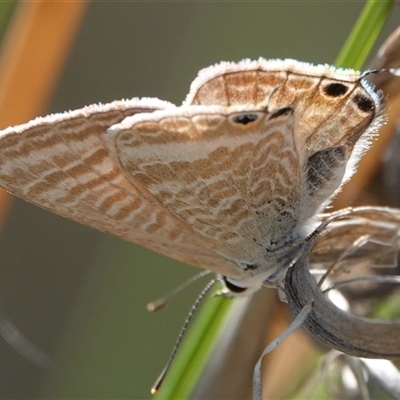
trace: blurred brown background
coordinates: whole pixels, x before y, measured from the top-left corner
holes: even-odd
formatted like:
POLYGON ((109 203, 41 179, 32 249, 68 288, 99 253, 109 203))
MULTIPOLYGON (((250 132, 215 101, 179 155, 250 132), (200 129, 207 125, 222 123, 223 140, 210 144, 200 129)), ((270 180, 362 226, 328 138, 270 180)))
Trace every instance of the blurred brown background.
MULTIPOLYGON (((145 304, 169 291, 196 272, 195 268, 180 264, 43 211, 20 200, 15 200, 0 239, 0 302, 8 316, 30 340, 55 358, 52 367, 44 372, 23 358, 0 338, 0 398, 149 398, 149 388, 165 362, 198 289, 194 288, 181 295, 164 311, 154 315, 146 313, 145 304)), ((246 2, 240 3, 164 2, 93 2, 89 6, 48 112, 58 112, 79 108, 87 104, 137 96, 156 97, 181 104, 198 69, 223 60, 237 61, 243 58, 292 58, 315 63, 332 63, 363 7, 364 2, 246 2)), ((400 12, 396 9, 385 29, 382 40, 397 26, 400 12)))

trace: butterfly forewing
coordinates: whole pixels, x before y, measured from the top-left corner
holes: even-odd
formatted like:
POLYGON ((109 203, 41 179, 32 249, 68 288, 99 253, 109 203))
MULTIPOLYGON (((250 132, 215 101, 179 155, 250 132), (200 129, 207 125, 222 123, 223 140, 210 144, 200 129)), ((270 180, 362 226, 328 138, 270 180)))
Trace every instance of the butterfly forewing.
POLYGON ((0 185, 13 194, 41 207, 78 222, 138 244, 180 260, 211 269, 222 268, 232 275, 234 271, 224 260, 217 260, 215 255, 205 247, 195 244, 191 235, 157 204, 150 203, 135 186, 130 183, 118 166, 109 155, 101 139, 101 135, 112 125, 119 122, 129 115, 145 112, 150 112, 162 108, 175 108, 172 104, 153 99, 119 101, 105 105, 92 106, 69 113, 59 114, 37 119, 28 124, 3 131, 0 136, 0 185))

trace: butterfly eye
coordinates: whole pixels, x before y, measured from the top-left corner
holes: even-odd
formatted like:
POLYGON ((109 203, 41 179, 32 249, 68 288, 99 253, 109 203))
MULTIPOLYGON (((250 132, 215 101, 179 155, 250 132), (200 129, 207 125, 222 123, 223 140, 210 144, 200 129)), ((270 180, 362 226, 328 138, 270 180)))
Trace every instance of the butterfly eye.
POLYGON ((325 86, 324 90, 325 94, 331 97, 338 97, 342 96, 348 91, 348 87, 345 85, 341 83, 331 83, 326 86, 325 86))
POLYGON ((244 292, 248 289, 247 288, 243 287, 240 287, 231 282, 230 282, 229 278, 225 277, 223 277, 224 284, 225 284, 227 289, 234 295, 235 294, 239 294, 244 292))
POLYGON ((233 121, 236 123, 241 123, 239 124, 247 125, 247 124, 255 121, 258 119, 258 115, 254 114, 241 114, 233 117, 233 121))
POLYGON ((366 112, 368 112, 374 110, 374 102, 369 98, 359 93, 354 96, 353 101, 361 111, 366 112))

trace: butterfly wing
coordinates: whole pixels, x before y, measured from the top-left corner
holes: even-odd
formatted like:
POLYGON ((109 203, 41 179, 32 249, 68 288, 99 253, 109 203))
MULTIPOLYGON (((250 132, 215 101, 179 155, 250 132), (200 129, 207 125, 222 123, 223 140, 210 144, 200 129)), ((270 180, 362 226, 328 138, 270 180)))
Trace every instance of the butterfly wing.
POLYGON ((293 138, 293 114, 291 108, 284 113, 270 114, 264 106, 245 109, 241 106, 228 108, 215 106, 185 106, 170 110, 163 110, 131 117, 112 127, 104 138, 110 154, 133 184, 143 192, 148 192, 150 200, 157 202, 180 220, 199 237, 206 247, 225 257, 250 265, 265 263, 266 257, 265 248, 269 248, 292 231, 299 213, 300 199, 301 171, 293 138))
POLYGON ((112 103, 105 106, 92 106, 72 112, 37 119, 28 124, 0 132, 0 185, 12 193, 53 212, 183 261, 231 276, 238 276, 237 260, 247 265, 261 264, 268 259, 267 250, 292 241, 292 233, 318 211, 351 172, 351 158, 357 160, 362 148, 360 137, 368 137, 368 131, 373 131, 380 102, 378 97, 357 72, 336 69, 325 66, 313 66, 292 60, 264 60, 223 63, 200 72, 183 106, 179 107, 154 99, 146 99, 112 103), (114 124, 113 128, 107 136, 106 129, 114 124))
POLYGON ((354 172, 354 167, 371 139, 371 135, 379 128, 381 98, 357 71, 340 69, 325 65, 313 65, 293 60, 268 60, 260 59, 255 61, 245 60, 238 63, 224 62, 200 71, 198 76, 193 82, 185 104, 207 105, 218 104, 228 106, 240 104, 245 105, 257 105, 268 99, 268 107, 270 111, 282 109, 289 106, 294 107, 294 137, 304 175, 302 190, 302 205, 299 220, 300 224, 318 212, 322 206, 354 172))
POLYGON ((190 235, 181 224, 163 210, 158 203, 151 203, 127 180, 117 164, 111 159, 100 138, 107 128, 130 115, 162 109, 174 109, 175 105, 155 99, 135 99, 127 101, 118 101, 105 105, 95 105, 71 112, 38 118, 27 124, 0 131, 0 186, 13 194, 45 209, 88 226, 143 246, 176 259, 213 270, 217 270, 232 275, 236 272, 229 263, 221 260, 209 250, 193 242, 190 235))

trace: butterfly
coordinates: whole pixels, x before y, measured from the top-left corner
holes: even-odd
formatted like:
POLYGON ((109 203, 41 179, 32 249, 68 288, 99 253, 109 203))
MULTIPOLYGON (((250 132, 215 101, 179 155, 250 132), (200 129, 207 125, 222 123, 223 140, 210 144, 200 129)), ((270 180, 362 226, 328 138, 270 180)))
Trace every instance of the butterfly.
POLYGON ((182 106, 152 98, 137 98, 90 106, 77 110, 34 119, 30 122, 0 131, 0 187, 25 200, 62 216, 184 262, 213 271, 224 277, 227 295, 248 294, 265 285, 276 286, 301 248, 301 243, 318 225, 317 215, 352 174, 357 162, 381 123, 382 98, 359 72, 322 65, 313 65, 293 60, 259 60, 234 63, 224 62, 199 71, 182 106))

